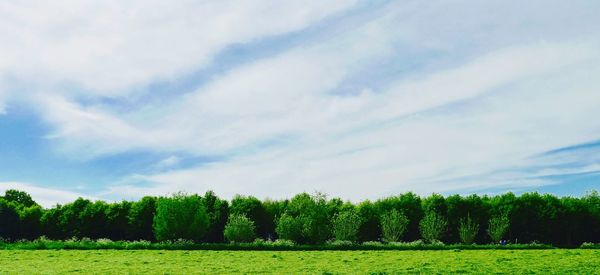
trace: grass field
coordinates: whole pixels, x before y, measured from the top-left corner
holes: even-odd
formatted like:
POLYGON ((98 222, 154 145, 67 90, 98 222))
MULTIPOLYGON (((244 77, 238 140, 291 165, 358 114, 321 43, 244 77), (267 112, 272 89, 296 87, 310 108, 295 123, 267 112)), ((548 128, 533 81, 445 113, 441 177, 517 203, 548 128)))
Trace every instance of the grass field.
POLYGON ((262 273, 291 274, 306 273, 315 274, 332 273, 357 274, 432 273, 517 273, 600 274, 600 250, 570 250, 553 249, 549 250, 494 250, 398 251, 173 251, 131 250, 127 251, 105 250, 0 250, 0 274, 31 274, 78 273, 82 272, 99 274, 140 273, 152 274, 229 273, 262 273))

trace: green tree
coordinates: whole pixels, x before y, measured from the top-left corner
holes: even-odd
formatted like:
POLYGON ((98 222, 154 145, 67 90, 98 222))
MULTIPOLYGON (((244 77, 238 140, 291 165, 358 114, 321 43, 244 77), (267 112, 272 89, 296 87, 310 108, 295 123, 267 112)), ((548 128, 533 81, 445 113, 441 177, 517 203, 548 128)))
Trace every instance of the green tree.
POLYGON ((213 191, 207 191, 203 198, 203 202, 206 208, 207 213, 209 217, 209 226, 203 240, 210 243, 223 242, 224 240, 223 232, 229 215, 229 203, 225 200, 218 198, 213 191))
POLYGON ((497 215, 499 216, 495 216, 490 219, 487 231, 488 234, 494 243, 499 243, 502 239, 508 228, 509 228, 510 222, 507 216, 508 215, 497 215))
POLYGON ((108 231, 110 230, 107 220, 106 213, 109 206, 106 202, 102 201, 98 201, 86 205, 83 210, 79 214, 79 231, 82 237, 86 237, 94 239, 103 238, 110 238, 108 231))
POLYGON ((0 198, 0 238, 14 240, 19 238, 20 218, 15 205, 12 203, 0 198))
POLYGON ((302 193, 292 198, 286 210, 286 213, 296 218, 302 225, 302 235, 301 242, 315 244, 324 243, 331 235, 331 223, 332 213, 330 213, 326 197, 323 193, 317 193, 312 196, 306 193, 302 193))
MULTIPOLYGON (((443 206, 444 200, 437 202, 438 196, 433 199, 429 198, 424 201, 414 193, 409 192, 400 195, 381 199, 375 202, 375 204, 377 211, 377 217, 379 218, 384 214, 394 209, 405 215, 409 221, 404 234, 403 239, 410 240, 416 240, 420 238, 419 223, 423 216, 423 209, 428 209, 434 204, 440 208, 444 208, 443 206)), ((382 232, 380 231, 373 240, 375 240, 382 236, 382 232)), ((381 225, 379 220, 377 225, 381 225)), ((376 230, 375 226, 372 227, 376 230)))
POLYGON ((36 205, 38 205, 32 198, 29 194, 25 192, 12 189, 10 189, 5 191, 4 199, 9 202, 13 202, 17 204, 22 205, 26 207, 30 207, 36 205))
POLYGON ((268 237, 268 218, 267 213, 264 207, 262 202, 258 199, 254 197, 250 196, 245 196, 237 195, 232 199, 230 209, 229 207, 230 214, 237 215, 243 215, 253 221, 256 227, 256 231, 258 235, 264 238, 268 237))
POLYGON ((227 223, 224 229, 224 233, 225 239, 231 242, 237 243, 244 242, 250 242, 254 240, 255 236, 255 227, 254 222, 245 216, 243 215, 233 214, 230 215, 227 223))
POLYGON ((376 241, 381 235, 380 219, 379 210, 377 206, 372 202, 368 200, 358 203, 357 209, 362 221, 363 221, 359 230, 359 241, 363 242, 368 241, 376 241))
POLYGON ((34 205, 30 207, 23 207, 18 210, 20 219, 21 231, 20 238, 23 238, 31 240, 38 238, 41 234, 42 230, 40 222, 41 218, 43 214, 43 209, 38 205, 34 205))
POLYGON ((429 211, 420 222, 420 229, 422 237, 428 242, 432 243, 440 240, 447 227, 447 221, 440 215, 434 211, 429 211))
POLYGON ((131 203, 127 201, 121 201, 123 202, 110 204, 106 210, 106 217, 107 237, 112 240, 124 240, 128 239, 129 225, 129 220, 128 216, 131 208, 131 203))
POLYGON ((156 240, 161 241, 183 239, 195 241, 200 241, 206 232, 209 225, 209 218, 201 198, 197 195, 186 195, 182 193, 178 193, 170 197, 162 197, 158 199, 156 213, 153 223, 153 227, 156 240))
POLYGON ((381 220, 382 236, 383 240, 387 242, 396 242, 400 240, 404 234, 406 230, 409 223, 409 219, 403 213, 396 210, 397 209, 393 209, 381 215, 381 220))
POLYGON ((276 231, 279 239, 288 240, 292 241, 299 244, 302 240, 303 222, 299 217, 294 217, 285 213, 277 220, 276 231))
POLYGON ((479 224, 475 221, 471 219, 470 214, 468 214, 467 217, 460 220, 459 226, 458 230, 460 239, 463 244, 473 244, 477 235, 479 231, 479 224))
POLYGON ((338 213, 335 217, 333 221, 333 233, 336 240, 345 241, 350 241, 354 242, 357 241, 358 233, 360 226, 362 222, 360 215, 353 209, 349 210, 345 210, 338 213))
MULTIPOLYGON (((74 202, 67 204, 60 208, 59 225, 61 231, 65 234, 64 238, 77 237, 75 238, 90 237, 85 235, 85 229, 89 227, 88 225, 93 225, 88 223, 82 218, 82 214, 92 203, 91 201, 81 198, 77 198, 74 202)), ((96 226, 103 226, 103 224, 97 224, 96 226)))
POLYGON ((60 223, 60 217, 62 214, 62 206, 56 204, 56 206, 43 212, 40 222, 42 231, 42 235, 46 236, 51 239, 65 239, 67 235, 63 229, 60 223))
POLYGON ((265 230, 266 234, 265 239, 271 240, 276 238, 276 223, 279 217, 281 217, 285 211, 286 207, 289 202, 288 200, 273 200, 267 199, 262 203, 265 209, 267 222, 265 225, 265 230))
POLYGON ((130 238, 134 240, 146 240, 151 241, 155 240, 154 234, 152 230, 154 216, 156 212, 156 197, 145 196, 139 201, 132 203, 128 216, 128 223, 130 230, 130 238))

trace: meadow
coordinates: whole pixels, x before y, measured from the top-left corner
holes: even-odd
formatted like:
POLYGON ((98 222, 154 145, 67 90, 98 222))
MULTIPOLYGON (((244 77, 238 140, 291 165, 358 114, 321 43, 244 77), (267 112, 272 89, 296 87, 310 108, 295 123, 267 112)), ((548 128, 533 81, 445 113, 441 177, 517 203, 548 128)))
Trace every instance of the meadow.
POLYGON ((192 251, 178 250, 174 251, 162 250, 0 250, 0 274, 63 274, 68 273, 123 274, 189 274, 258 273, 281 274, 385 274, 408 273, 520 273, 555 274, 600 274, 600 250, 594 249, 501 250, 456 250, 434 251, 249 251, 192 251))

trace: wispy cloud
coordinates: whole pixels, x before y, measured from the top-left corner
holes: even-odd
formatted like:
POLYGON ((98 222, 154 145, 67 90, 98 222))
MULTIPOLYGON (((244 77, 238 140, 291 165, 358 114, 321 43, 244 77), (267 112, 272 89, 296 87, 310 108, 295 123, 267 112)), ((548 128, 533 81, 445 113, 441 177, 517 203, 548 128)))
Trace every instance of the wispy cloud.
POLYGON ((202 192, 210 188, 227 197, 237 193, 281 197, 304 191, 319 190, 349 199, 370 198, 409 190, 421 193, 475 191, 496 188, 510 189, 558 183, 547 176, 594 171, 599 163, 594 159, 572 161, 577 156, 553 155, 539 156, 545 152, 600 139, 600 125, 593 118, 599 116, 600 59, 597 20, 589 1, 512 3, 504 1, 383 2, 372 5, 352 1, 316 2, 223 1, 164 5, 158 2, 129 3, 91 2, 39 5, 0 3, 3 25, 0 34, 12 43, 0 43, 0 74, 12 81, 0 81, 0 111, 3 89, 10 99, 35 111, 52 130, 46 134, 54 153, 80 162, 134 151, 153 152, 161 156, 153 168, 135 172, 103 190, 102 197, 117 198, 182 191, 202 192), (141 100, 157 90, 148 87, 160 82, 175 82, 220 61, 221 53, 235 54, 231 47, 246 49, 241 63, 230 57, 225 71, 204 71, 203 80, 172 93, 162 90, 158 101, 141 100), (256 45, 269 47, 269 38, 298 34, 294 43, 283 43, 274 51, 257 51, 256 45), (193 163, 204 156, 213 156, 215 161, 193 163))
MULTIPOLYGON (((599 115, 596 106, 600 99, 593 91, 598 85, 597 81, 582 81, 590 71, 599 71, 599 66, 581 66, 600 57, 590 47, 578 45, 541 45, 503 50, 484 56, 458 68, 442 71, 424 79, 391 86, 387 92, 359 96, 362 105, 352 113, 341 112, 329 118, 327 108, 318 108, 305 114, 308 121, 313 115, 322 119, 321 123, 291 130, 302 134, 301 138, 283 146, 264 149, 257 153, 202 167, 151 175, 145 179, 158 185, 147 190, 156 193, 163 193, 178 189, 199 191, 213 188, 228 196, 238 193, 250 193, 265 196, 315 190, 320 190, 348 198, 360 199, 367 195, 372 197, 404 190, 412 190, 422 193, 469 189, 474 190, 500 186, 507 188, 552 182, 534 178, 548 175, 548 170, 531 173, 497 173, 497 171, 514 167, 526 168, 545 164, 542 160, 532 160, 528 157, 563 144, 574 144, 585 142, 599 134, 594 121, 586 120, 573 124, 577 119, 599 115), (526 57, 529 62, 525 65, 518 64, 526 57), (577 112, 566 106, 578 105, 577 112), (369 191, 363 191, 367 183, 369 191), (566 84, 570 90, 565 93, 566 84)), ((256 121, 261 125, 269 125, 270 120, 286 119, 283 115, 256 121)), ((304 125, 292 117, 285 125, 304 125)), ((274 130, 290 131, 286 127, 274 130)), ((337 100, 329 98, 331 104, 337 100)), ((116 187, 115 192, 123 191, 116 187)))

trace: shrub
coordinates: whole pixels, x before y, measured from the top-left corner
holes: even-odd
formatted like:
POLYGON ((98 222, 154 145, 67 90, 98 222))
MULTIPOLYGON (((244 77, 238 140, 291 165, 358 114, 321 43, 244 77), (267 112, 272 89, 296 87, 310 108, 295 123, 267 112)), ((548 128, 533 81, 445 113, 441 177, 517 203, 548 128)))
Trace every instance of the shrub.
POLYGON ((420 229, 422 237, 429 243, 434 243, 437 241, 439 241, 446 229, 447 225, 447 221, 434 211, 429 211, 425 216, 420 223, 420 229))
POLYGON ((384 241, 389 242, 395 242, 399 241, 405 232, 409 222, 408 218, 403 213, 394 209, 387 212, 381 216, 381 220, 382 236, 384 241))
POLYGON ((178 192, 171 197, 163 197, 158 199, 157 204, 156 212, 153 223, 153 227, 156 239, 159 241, 163 241, 183 239, 197 241, 201 239, 205 233, 208 227, 209 219, 204 206, 200 197, 196 195, 189 196, 178 192))
POLYGON ((301 241, 303 225, 301 220, 297 217, 293 217, 287 214, 283 214, 278 220, 276 228, 276 232, 278 235, 279 239, 288 240, 295 242, 299 242, 301 241))
POLYGON ((581 244, 580 248, 585 249, 600 249, 600 244, 597 244, 589 242, 585 242, 581 244))
POLYGON ((357 212, 353 210, 349 210, 338 213, 333 221, 333 232, 334 236, 337 241, 344 241, 355 242, 358 236, 358 232, 362 222, 361 218, 357 212))
POLYGON ((460 224, 458 230, 460 239, 463 244, 473 244, 476 237, 479 231, 479 224, 471 219, 470 214, 469 216, 468 214, 466 219, 461 219, 460 224))
POLYGON ((349 247, 354 245, 354 242, 346 240, 332 240, 327 242, 327 245, 334 246, 345 246, 349 247))
POLYGON ((376 241, 365 241, 367 242, 363 242, 362 245, 367 246, 375 246, 379 247, 380 246, 384 246, 384 244, 380 242, 376 241))
POLYGON ((508 228, 510 223, 508 217, 505 215, 501 215, 493 217, 489 220, 489 224, 487 232, 490 237, 493 241, 495 243, 499 243, 502 239, 508 228))
POLYGON ((224 235, 226 239, 231 242, 237 243, 244 242, 250 242, 254 240, 255 236, 255 226, 253 221, 248 218, 244 215, 238 215, 234 214, 229 216, 228 222, 224 229, 224 235))
POLYGON ((291 247, 295 246, 295 243, 293 241, 284 239, 279 239, 271 243, 275 247, 291 247))

